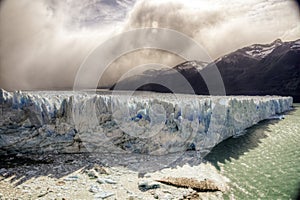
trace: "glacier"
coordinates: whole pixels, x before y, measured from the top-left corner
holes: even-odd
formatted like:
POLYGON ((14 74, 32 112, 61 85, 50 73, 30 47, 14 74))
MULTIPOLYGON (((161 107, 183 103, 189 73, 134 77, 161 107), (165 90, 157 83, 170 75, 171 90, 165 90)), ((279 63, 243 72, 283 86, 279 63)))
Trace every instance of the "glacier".
POLYGON ((126 92, 59 91, 23 91, 9 92, 0 89, 0 154, 35 153, 74 153, 89 152, 112 153, 135 153, 157 155, 162 155, 189 150, 196 150, 207 154, 213 147, 225 139, 240 135, 249 127, 265 119, 271 118, 292 108, 293 101, 292 97, 268 96, 209 96, 178 94, 168 94, 148 92, 137 92, 133 94, 126 92))

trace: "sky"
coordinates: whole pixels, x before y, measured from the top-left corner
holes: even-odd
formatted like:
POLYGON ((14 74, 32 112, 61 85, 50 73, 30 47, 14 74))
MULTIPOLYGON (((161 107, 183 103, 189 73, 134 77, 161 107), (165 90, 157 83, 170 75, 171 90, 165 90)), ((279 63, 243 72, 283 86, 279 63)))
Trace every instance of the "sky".
MULTIPOLYGON (((249 0, 245 1, 235 0, 141 0, 132 1, 128 0, 41 0, 37 1, 27 0, 3 0, 0 5, 0 87, 9 90, 55 89, 72 88, 75 76, 81 64, 92 50, 115 35, 138 28, 148 27, 173 29, 186 35, 194 40, 204 48, 212 60, 238 49, 256 43, 269 43, 279 38, 285 41, 300 39, 300 15, 299 10, 294 1, 284 0, 249 0)), ((142 50, 122 56, 110 65, 105 76, 101 77, 100 86, 108 86, 116 82, 122 74, 138 65, 154 62, 169 66, 173 66, 183 61, 180 57, 166 52, 151 50, 142 50)))

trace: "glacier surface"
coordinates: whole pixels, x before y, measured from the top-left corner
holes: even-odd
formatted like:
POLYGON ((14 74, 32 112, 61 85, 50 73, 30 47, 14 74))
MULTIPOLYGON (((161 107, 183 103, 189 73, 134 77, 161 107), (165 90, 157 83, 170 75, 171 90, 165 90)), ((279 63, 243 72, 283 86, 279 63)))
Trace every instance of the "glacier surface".
POLYGON ((116 93, 106 92, 84 92, 62 91, 8 92, 0 89, 0 154, 31 153, 43 153, 47 152, 62 153, 96 152, 107 153, 139 153, 155 155, 162 155, 194 149, 204 153, 226 138, 239 135, 247 128, 263 120, 291 109, 293 101, 292 97, 266 96, 208 96, 173 94, 165 94, 146 92, 139 92, 132 95, 125 92, 116 93))

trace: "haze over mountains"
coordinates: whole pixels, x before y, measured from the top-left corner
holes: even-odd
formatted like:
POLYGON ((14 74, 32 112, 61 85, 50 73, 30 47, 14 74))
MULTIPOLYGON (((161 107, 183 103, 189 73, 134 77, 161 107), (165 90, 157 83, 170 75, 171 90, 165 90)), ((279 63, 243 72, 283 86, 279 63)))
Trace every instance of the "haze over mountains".
POLYGON ((118 82, 118 89, 131 90, 133 85, 140 85, 139 90, 162 92, 170 92, 170 90, 163 86, 155 83, 159 83, 159 80, 164 80, 164 82, 172 82, 176 84, 174 77, 177 72, 181 74, 186 78, 193 88, 196 94, 209 94, 207 87, 199 72, 211 68, 215 63, 220 73, 224 83, 227 95, 275 95, 292 96, 296 102, 300 102, 300 39, 288 42, 283 42, 279 39, 269 44, 255 44, 237 50, 218 59, 213 63, 208 64, 198 61, 188 61, 180 64, 174 67, 175 71, 170 69, 154 70, 148 70, 141 74, 132 76, 124 79, 118 82))

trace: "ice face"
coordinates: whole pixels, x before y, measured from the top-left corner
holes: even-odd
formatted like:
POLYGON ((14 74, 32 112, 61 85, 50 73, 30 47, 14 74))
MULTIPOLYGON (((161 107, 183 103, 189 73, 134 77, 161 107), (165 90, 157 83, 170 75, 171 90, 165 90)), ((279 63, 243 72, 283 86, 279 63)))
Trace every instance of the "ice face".
POLYGON ((77 93, 69 91, 51 92, 17 92, 11 93, 1 90, 0 97, 1 112, 0 117, 0 153, 32 152, 36 153, 49 152, 69 153, 86 152, 131 152, 158 155, 184 151, 192 147, 202 152, 208 152, 214 146, 226 138, 238 135, 246 129, 260 121, 290 109, 292 105, 292 97, 264 96, 212 96, 161 94, 157 93, 143 92, 128 96, 125 92, 121 94, 81 92, 77 93))

